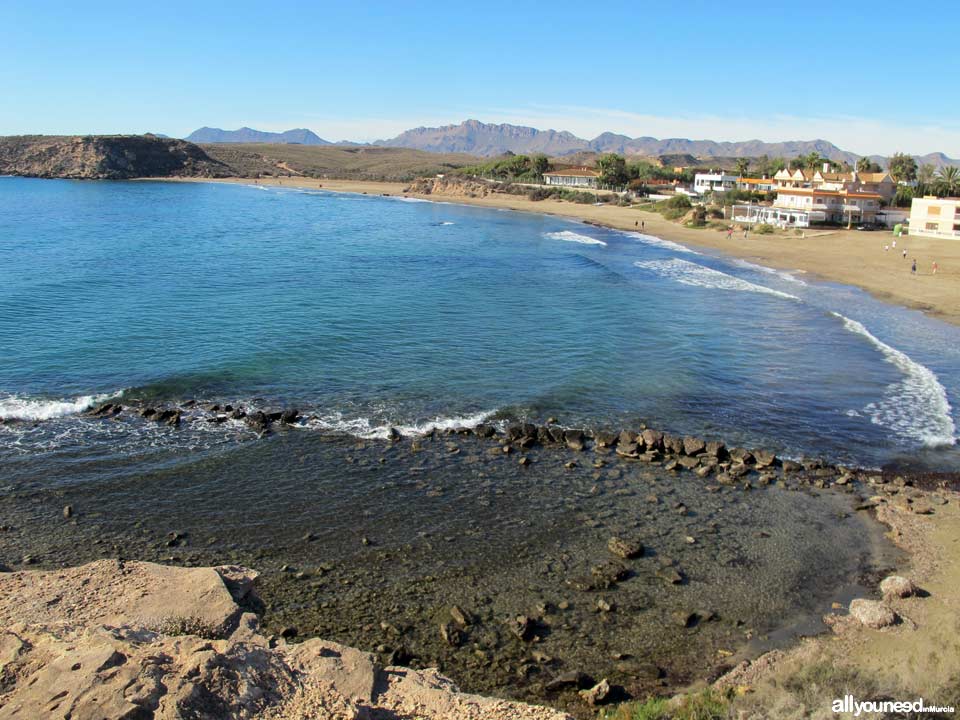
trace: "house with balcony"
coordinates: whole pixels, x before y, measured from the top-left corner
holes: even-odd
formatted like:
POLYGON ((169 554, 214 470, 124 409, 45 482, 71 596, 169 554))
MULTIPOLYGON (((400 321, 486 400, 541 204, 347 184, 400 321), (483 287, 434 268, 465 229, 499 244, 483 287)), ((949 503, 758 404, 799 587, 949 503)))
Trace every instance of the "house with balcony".
POLYGON ((694 179, 693 192, 698 195, 703 195, 709 192, 723 192, 735 188, 737 183, 738 177, 734 175, 729 175, 722 172, 716 173, 696 173, 694 179))
POLYGON ((777 186, 776 181, 772 178, 751 178, 739 177, 736 182, 736 188, 752 192, 768 192, 774 190, 777 186))
POLYGON ((928 196, 921 198, 913 198, 909 220, 909 235, 914 236, 941 238, 960 239, 960 198, 937 198, 928 196))
POLYGON ((771 205, 734 205, 732 215, 734 221, 748 224, 763 223, 783 227, 807 227, 819 223, 872 224, 876 222, 882 199, 879 193, 874 193, 840 190, 820 190, 812 188, 779 188, 776 201, 771 205))
POLYGON ((544 173, 543 176, 544 184, 576 188, 597 188, 598 184, 599 172, 590 168, 584 167, 574 167, 572 168, 562 169, 544 173))
POLYGON ((865 192, 879 194, 884 203, 890 204, 895 196, 897 184, 887 172, 867 173, 854 170, 849 172, 831 172, 829 163, 824 163, 823 168, 815 171, 800 169, 792 170, 784 169, 773 175, 777 189, 813 189, 827 191, 865 192))

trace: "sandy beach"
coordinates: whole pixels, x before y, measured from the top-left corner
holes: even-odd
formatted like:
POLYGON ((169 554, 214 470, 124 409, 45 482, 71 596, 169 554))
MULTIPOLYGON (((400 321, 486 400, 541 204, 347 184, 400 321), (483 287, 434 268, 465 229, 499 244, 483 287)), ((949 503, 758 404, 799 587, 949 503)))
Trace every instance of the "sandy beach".
MULTIPOLYGON (((658 214, 625 207, 583 205, 555 200, 531 201, 522 196, 499 194, 483 197, 407 194, 412 197, 439 199, 478 206, 557 215, 625 230, 638 230, 636 223, 642 222, 647 233, 696 248, 710 248, 751 262, 789 271, 799 271, 823 280, 856 286, 885 301, 919 310, 952 324, 960 324, 960 242, 954 240, 904 237, 897 239, 886 231, 863 232, 831 229, 811 230, 802 238, 792 232, 765 236, 737 232, 728 240, 725 232, 711 229, 692 229, 665 220, 658 214), (916 276, 911 273, 911 264, 916 258, 918 268, 916 276), (937 274, 931 273, 934 260, 940 265, 937 274), (885 250, 895 240, 898 246, 885 250), (906 260, 901 254, 904 248, 908 251, 906 260)), ((397 183, 300 178, 262 179, 258 183, 356 193, 402 195, 409 184, 397 183)), ((214 182, 253 183, 249 178, 236 178, 214 182)))

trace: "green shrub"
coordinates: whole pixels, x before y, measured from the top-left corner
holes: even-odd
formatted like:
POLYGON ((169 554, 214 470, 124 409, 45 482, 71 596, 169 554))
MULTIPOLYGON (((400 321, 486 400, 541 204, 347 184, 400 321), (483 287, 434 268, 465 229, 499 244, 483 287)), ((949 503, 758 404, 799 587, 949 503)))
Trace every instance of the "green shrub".
POLYGON ((652 698, 645 701, 623 704, 601 716, 602 720, 726 720, 731 717, 730 706, 730 694, 710 689, 686 695, 677 704, 662 698, 652 698))
POLYGON ((690 200, 686 195, 675 195, 675 196, 664 201, 662 201, 663 206, 668 209, 677 210, 681 209, 686 211, 692 207, 690 200))
POLYGON ((769 224, 762 223, 756 225, 752 228, 752 232, 756 234, 765 235, 769 235, 775 233, 775 228, 769 224))

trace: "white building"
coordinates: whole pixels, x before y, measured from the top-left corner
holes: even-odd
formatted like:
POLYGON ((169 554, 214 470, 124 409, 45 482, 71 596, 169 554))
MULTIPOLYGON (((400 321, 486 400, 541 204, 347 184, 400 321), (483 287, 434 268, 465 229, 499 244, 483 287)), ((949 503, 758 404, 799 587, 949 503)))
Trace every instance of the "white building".
POLYGON ((722 173, 695 173, 693 190, 697 195, 702 195, 708 192, 723 192, 735 188, 737 183, 738 177, 734 175, 729 175, 722 173))
POLYGON ((809 188, 785 188, 779 188, 775 202, 771 205, 734 205, 732 218, 735 222, 748 223, 763 223, 784 227, 807 227, 815 223, 872 224, 876 222, 882 199, 879 193, 820 190, 809 188))
POLYGON ((582 188, 596 188, 598 184, 599 172, 585 167, 571 168, 543 173, 544 184, 569 187, 582 188))
POLYGON ((909 223, 909 235, 914 236, 960 239, 960 198, 946 198, 924 197, 912 199, 909 223))

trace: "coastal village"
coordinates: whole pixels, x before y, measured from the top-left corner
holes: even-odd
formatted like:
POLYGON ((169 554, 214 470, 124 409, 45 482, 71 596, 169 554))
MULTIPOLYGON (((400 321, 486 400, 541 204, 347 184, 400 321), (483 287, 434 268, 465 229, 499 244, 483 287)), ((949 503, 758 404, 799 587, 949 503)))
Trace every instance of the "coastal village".
MULTIPOLYGON (((912 197, 909 210, 894 206, 898 187, 915 188, 917 181, 897 180, 887 171, 834 170, 830 161, 824 161, 821 168, 813 170, 802 168, 783 168, 771 176, 751 177, 723 170, 694 172, 692 184, 685 184, 678 180, 657 187, 656 199, 668 200, 671 195, 685 195, 697 204, 707 204, 734 190, 753 195, 753 201, 729 204, 730 212, 724 218, 744 226, 767 225, 782 229, 807 228, 832 225, 869 230, 880 228, 897 229, 898 234, 960 239, 960 198, 930 196, 912 197)), ((546 186, 596 190, 601 188, 602 173, 594 168, 583 166, 553 170, 542 174, 546 186)), ((686 168, 677 167, 673 170, 679 177, 686 168)))

